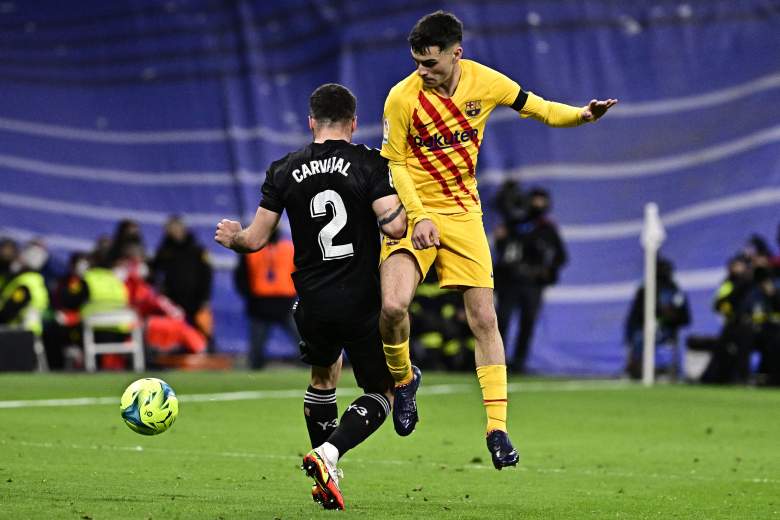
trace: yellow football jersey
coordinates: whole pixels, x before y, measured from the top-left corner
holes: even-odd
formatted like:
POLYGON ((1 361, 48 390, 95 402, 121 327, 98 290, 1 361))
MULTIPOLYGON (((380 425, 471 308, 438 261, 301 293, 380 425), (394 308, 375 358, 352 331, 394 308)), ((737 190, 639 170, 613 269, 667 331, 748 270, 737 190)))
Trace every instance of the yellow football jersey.
POLYGON ((415 71, 393 87, 386 100, 383 119, 384 129, 381 154, 390 161, 405 162, 424 208, 434 213, 449 214, 471 212, 482 214, 475 175, 477 160, 485 126, 490 113, 499 105, 511 106, 521 92, 520 85, 499 72, 473 61, 460 60, 461 75, 456 91, 450 99, 442 97, 432 90, 424 88, 422 80, 415 71))

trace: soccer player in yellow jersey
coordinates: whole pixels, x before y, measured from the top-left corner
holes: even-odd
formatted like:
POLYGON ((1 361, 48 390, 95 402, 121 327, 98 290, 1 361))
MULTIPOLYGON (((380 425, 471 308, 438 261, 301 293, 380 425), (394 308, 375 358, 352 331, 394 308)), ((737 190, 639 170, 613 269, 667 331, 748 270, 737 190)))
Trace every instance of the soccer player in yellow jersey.
POLYGON ((512 79, 477 62, 462 59, 462 23, 453 14, 437 11, 420 19, 408 36, 417 70, 392 87, 385 104, 382 155, 389 160, 394 184, 407 212, 409 225, 406 236, 400 240, 384 238, 381 270, 382 306, 380 327, 388 366, 395 380, 394 426, 399 436, 412 433, 418 418, 415 395, 422 375, 410 362, 408 308, 418 285, 433 264, 437 270, 440 286, 460 289, 463 294, 468 323, 476 340, 476 368, 487 414, 487 443, 495 468, 517 465, 519 458, 506 433, 507 382, 504 352, 493 302, 492 260, 482 221, 482 208, 477 188, 476 167, 486 122, 493 109, 500 105, 511 106, 523 118, 532 118, 554 127, 570 127, 597 120, 618 100, 591 101, 585 108, 547 101, 523 89, 512 79))

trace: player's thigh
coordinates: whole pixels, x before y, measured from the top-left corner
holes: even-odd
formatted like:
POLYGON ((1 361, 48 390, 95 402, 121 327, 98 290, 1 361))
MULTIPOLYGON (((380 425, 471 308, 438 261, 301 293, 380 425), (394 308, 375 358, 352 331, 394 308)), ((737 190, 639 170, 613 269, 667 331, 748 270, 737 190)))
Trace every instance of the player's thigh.
POLYGON ((334 338, 329 336, 325 333, 333 328, 327 323, 312 314, 303 301, 299 300, 294 309, 293 316, 300 338, 299 345, 301 361, 315 367, 327 368, 333 366, 341 356, 342 345, 334 338))
POLYGON ((436 265, 441 287, 472 287, 493 288, 493 272, 490 248, 480 215, 460 214, 462 215, 443 215, 438 218, 442 244, 436 261, 436 265))
MULTIPOLYGON (((420 259, 415 254, 414 250, 398 249, 384 259, 380 267, 380 277, 382 297, 382 305, 384 309, 407 309, 422 278, 422 271, 420 259)), ((433 261, 432 258, 425 268, 426 273, 433 261)), ((427 257, 422 259, 427 261, 427 257)))

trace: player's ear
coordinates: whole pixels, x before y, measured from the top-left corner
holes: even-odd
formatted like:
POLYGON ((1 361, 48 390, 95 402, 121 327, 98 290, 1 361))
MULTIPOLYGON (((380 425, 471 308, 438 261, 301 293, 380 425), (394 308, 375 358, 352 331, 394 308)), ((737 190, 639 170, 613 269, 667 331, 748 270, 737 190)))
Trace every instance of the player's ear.
POLYGON ((357 125, 357 116, 355 115, 352 120, 351 123, 351 129, 353 133, 356 131, 357 125))
POLYGON ((454 63, 461 59, 463 54, 463 48, 459 45, 457 45, 453 51, 453 63, 454 63))
POLYGON ((314 131, 315 129, 315 122, 311 115, 309 115, 308 118, 308 126, 311 131, 314 131))

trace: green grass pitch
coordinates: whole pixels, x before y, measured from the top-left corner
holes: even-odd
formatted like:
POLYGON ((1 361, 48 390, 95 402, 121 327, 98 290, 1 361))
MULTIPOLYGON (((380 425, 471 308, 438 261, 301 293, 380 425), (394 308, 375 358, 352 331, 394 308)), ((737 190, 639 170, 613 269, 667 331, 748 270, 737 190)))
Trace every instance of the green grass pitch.
MULTIPOLYGON (((310 499, 310 482, 299 469, 302 454, 309 449, 302 413, 302 395, 309 378, 304 370, 287 369, 260 373, 158 373, 180 396, 181 413, 170 431, 155 437, 143 437, 126 428, 119 415, 119 398, 125 386, 138 377, 132 374, 0 376, 0 518, 146 519, 329 518, 636 519, 757 519, 780 518, 780 391, 662 385, 647 389, 627 383, 522 379, 510 379, 509 429, 522 461, 517 469, 494 471, 484 444, 484 410, 474 374, 425 374, 419 398, 421 422, 409 438, 396 437, 390 420, 370 439, 341 460, 346 512, 323 511, 310 499), (106 397, 68 406, 37 406, 31 400, 106 397)), ((339 387, 341 411, 357 393, 351 374, 346 372, 339 387)))

